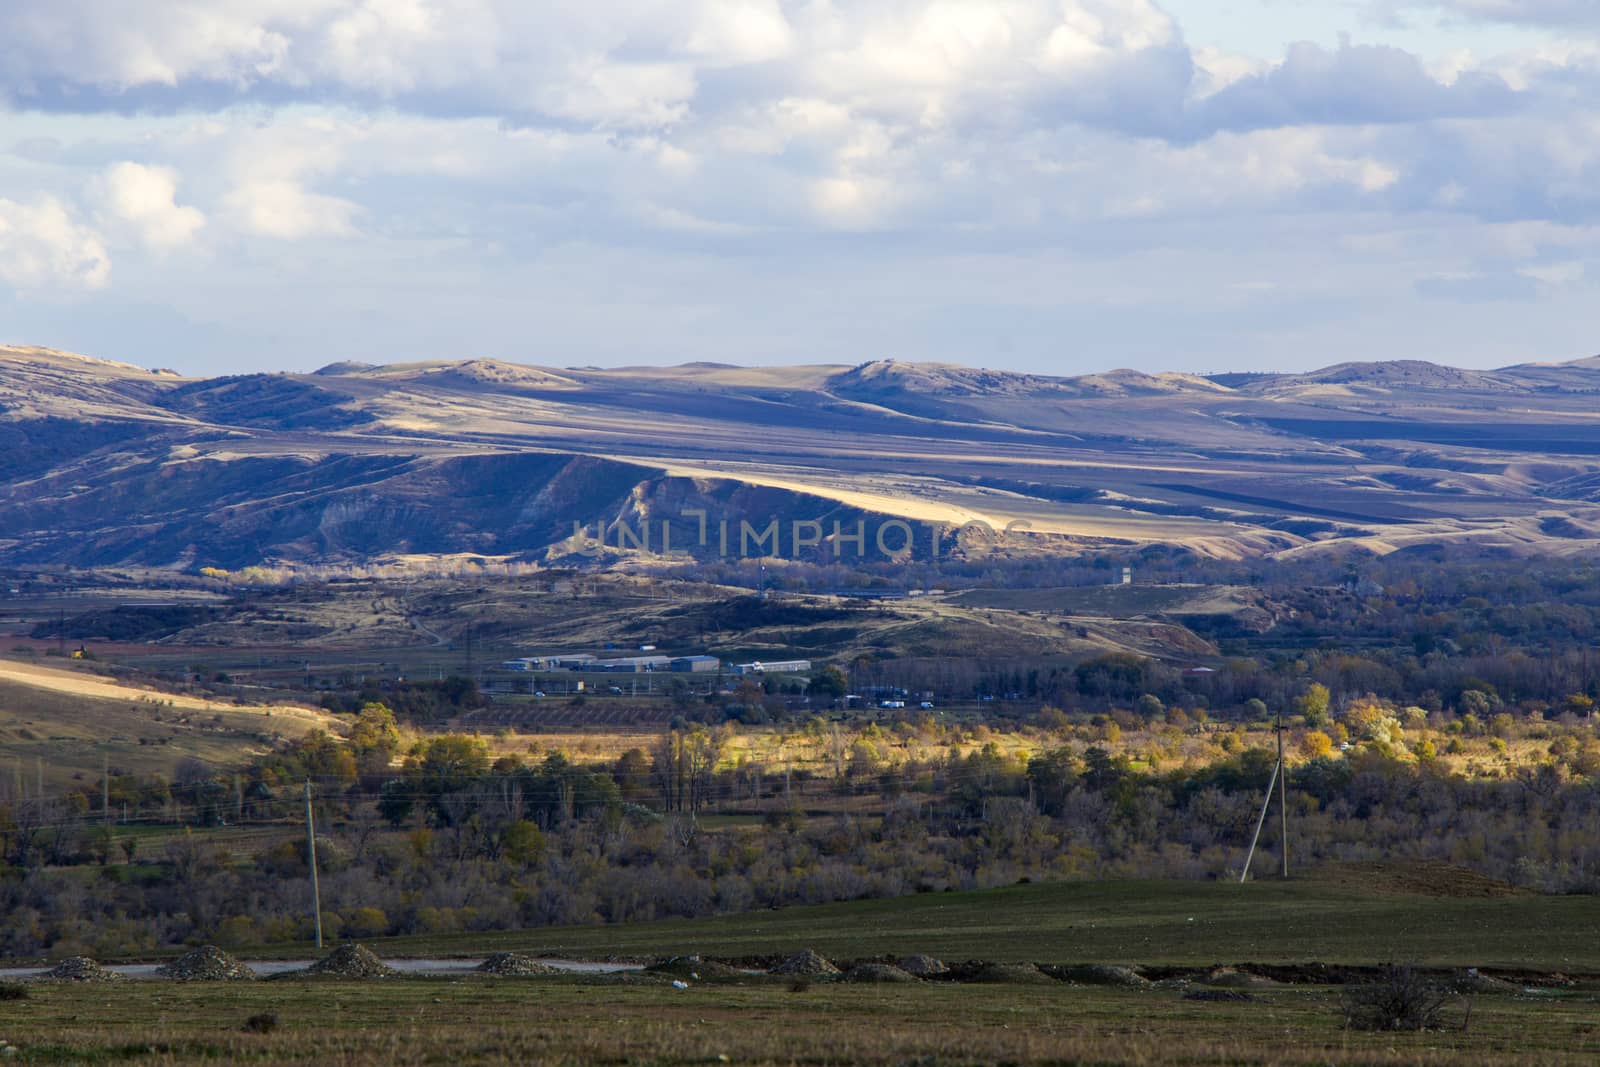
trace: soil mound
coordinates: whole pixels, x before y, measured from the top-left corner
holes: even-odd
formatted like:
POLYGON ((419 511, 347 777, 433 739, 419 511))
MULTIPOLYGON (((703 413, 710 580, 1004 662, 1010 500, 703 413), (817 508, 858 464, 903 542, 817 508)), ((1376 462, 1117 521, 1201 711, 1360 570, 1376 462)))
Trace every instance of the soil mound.
POLYGON ((253 980, 259 977, 252 969, 217 947, 207 945, 195 949, 174 961, 157 968, 156 976, 179 981, 208 981, 253 980))
POLYGON ((1182 999, 1187 1001, 1208 1002, 1254 1002, 1257 998, 1250 993, 1243 990, 1233 989, 1200 989, 1184 993, 1182 999))
POLYGON ((923 978, 949 973, 949 968, 942 960, 926 955, 910 955, 897 960, 897 967, 912 976, 923 978))
POLYGON ((806 949, 790 957, 771 969, 770 973, 776 975, 818 977, 830 977, 840 975, 840 970, 833 963, 812 950, 806 949))
POLYGON ((71 957, 61 961, 43 976, 45 981, 66 982, 105 982, 119 980, 121 976, 103 967, 95 961, 87 957, 71 957))
POLYGON ((861 963, 854 966, 843 975, 843 980, 847 982, 864 983, 903 983, 920 981, 917 977, 895 965, 880 963, 861 963))
POLYGON ((373 952, 358 944, 350 943, 341 946, 328 956, 311 965, 304 973, 311 975, 346 978, 371 979, 392 977, 400 973, 383 963, 373 952))
POLYGON ((989 984, 1037 984, 1054 983, 1053 979, 1031 963, 1006 963, 984 962, 962 970, 957 976, 960 981, 989 984))
POLYGON ((1520 991, 1521 987, 1511 982, 1478 973, 1474 969, 1453 977, 1449 984, 1454 992, 1465 995, 1494 994, 1514 994, 1520 991))
POLYGON ((1218 967, 1211 970, 1202 981, 1205 985, 1217 988, 1237 989, 1270 988, 1281 984, 1272 979, 1230 967, 1218 967))
POLYGON ((1046 973, 1060 980, 1081 984, 1143 989, 1152 987, 1152 983, 1129 966, 1092 964, 1047 968, 1046 973))
POLYGON ((511 952, 498 952, 493 954, 475 968, 479 972, 493 975, 514 977, 544 975, 560 973, 558 968, 545 964, 525 955, 511 952))
POLYGON ((664 961, 649 966, 646 970, 651 973, 668 975, 677 978, 698 980, 739 976, 741 972, 737 968, 712 960, 706 960, 697 955, 671 957, 664 961))

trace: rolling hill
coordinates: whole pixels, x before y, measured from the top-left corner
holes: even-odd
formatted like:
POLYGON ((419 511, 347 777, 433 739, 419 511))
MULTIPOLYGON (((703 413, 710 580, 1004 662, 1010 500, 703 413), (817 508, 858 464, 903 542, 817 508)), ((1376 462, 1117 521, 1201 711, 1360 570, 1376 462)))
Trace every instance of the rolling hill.
POLYGON ((199 379, 41 348, 0 347, 0 563, 236 568, 265 562, 354 563, 399 556, 472 554, 543 561, 750 554, 807 557, 1105 551, 1160 542, 1225 559, 1461 542, 1519 552, 1583 552, 1600 543, 1600 366, 1593 360, 1469 371, 1419 361, 1348 363, 1305 374, 1148 375, 1131 370, 1068 378, 899 361, 752 369, 718 364, 621 368, 539 368, 486 359, 386 365, 335 363, 309 374, 258 374, 199 379))

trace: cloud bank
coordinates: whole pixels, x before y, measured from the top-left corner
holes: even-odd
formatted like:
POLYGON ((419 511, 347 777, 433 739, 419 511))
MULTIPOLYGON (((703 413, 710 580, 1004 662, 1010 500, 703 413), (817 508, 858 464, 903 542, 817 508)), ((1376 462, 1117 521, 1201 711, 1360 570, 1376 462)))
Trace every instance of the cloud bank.
POLYGON ((556 362, 714 358, 748 361, 923 356, 1067 371, 1130 363, 1198 368, 1372 354, 1487 361, 1578 341, 1585 322, 1487 334, 1476 311, 1445 332, 1419 326, 1445 300, 1494 311, 1485 277, 1559 315, 1588 299, 1600 207, 1600 50, 1593 4, 1562 0, 1374 5, 1383 18, 1428 17, 1551 27, 1543 45, 1488 54, 1421 55, 1378 40, 1288 41, 1273 59, 1190 45, 1183 25, 1153 0, 600 0, 584 5, 498 0, 162 0, 130 18, 121 0, 14 0, 0 8, 0 117, 24 133, 0 145, 0 280, 13 320, 69 347, 136 322, 119 357, 308 366, 335 356, 499 355, 556 362), (1538 281, 1558 263, 1580 266, 1570 285, 1538 281))

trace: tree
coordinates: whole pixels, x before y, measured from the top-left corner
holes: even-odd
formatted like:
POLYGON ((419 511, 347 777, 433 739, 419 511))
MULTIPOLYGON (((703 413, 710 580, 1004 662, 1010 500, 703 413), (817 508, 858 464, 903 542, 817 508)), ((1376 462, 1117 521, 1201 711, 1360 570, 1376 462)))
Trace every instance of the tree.
POLYGON ((642 749, 635 747, 624 752, 613 765, 612 774, 619 788, 623 799, 634 802, 641 802, 651 794, 650 775, 650 760, 642 749))
POLYGON ((470 815, 475 806, 464 794, 489 772, 488 748, 481 740, 463 735, 443 735, 427 741, 407 762, 406 777, 403 782, 385 784, 379 804, 386 818, 398 826, 409 813, 408 805, 413 798, 423 800, 432 815, 444 825, 455 826, 470 815))
POLYGON ((1312 683, 1307 690, 1296 702, 1298 709, 1310 726, 1319 726, 1326 722, 1330 701, 1330 692, 1327 686, 1320 683, 1312 683))
POLYGON ((849 678, 839 666, 829 665, 813 676, 807 688, 809 695, 831 700, 843 697, 849 690, 849 678))
POLYGON ((1333 747, 1332 739, 1325 733, 1318 731, 1310 731, 1301 739, 1300 748, 1301 754, 1308 759, 1324 758, 1331 754, 1333 747))
POLYGON ((393 712, 385 703, 369 702, 363 705, 351 733, 349 742, 360 770, 367 774, 381 774, 387 771, 400 745, 401 737, 393 712))
POLYGON ((537 862, 543 855, 545 848, 545 836, 534 823, 524 820, 518 820, 509 824, 500 834, 500 851, 506 860, 525 868, 537 862))
POLYGON ((657 743, 652 758, 652 772, 662 796, 664 809, 668 811, 686 811, 692 815, 708 801, 717 763, 720 759, 727 735, 721 730, 714 732, 697 725, 689 731, 671 730, 657 743))

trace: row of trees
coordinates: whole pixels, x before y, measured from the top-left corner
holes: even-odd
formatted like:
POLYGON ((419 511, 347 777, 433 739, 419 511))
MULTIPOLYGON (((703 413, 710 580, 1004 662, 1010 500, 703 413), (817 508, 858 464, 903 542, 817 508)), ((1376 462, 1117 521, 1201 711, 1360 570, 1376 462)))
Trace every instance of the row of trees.
MULTIPOLYGON (((412 789, 399 831, 388 830, 380 805, 356 787, 343 794, 323 793, 322 890, 328 928, 364 936, 690 916, 790 904, 1008 884, 1022 878, 1227 877, 1236 873, 1273 756, 1258 749, 1175 774, 1148 774, 1105 749, 1061 749, 1018 760, 990 747, 940 767, 942 792, 888 798, 880 815, 808 817, 800 810, 776 808, 765 826, 709 833, 684 811, 656 812, 622 799, 624 783, 548 759, 533 767, 482 763, 452 743, 422 757, 397 780, 412 789)), ((1534 889, 1567 891, 1600 890, 1600 793, 1591 781, 1552 763, 1492 782, 1452 775, 1433 765, 1368 752, 1351 759, 1312 759, 1295 766, 1289 780, 1294 851, 1304 860, 1430 859, 1462 864, 1534 889)), ((309 921, 303 841, 294 836, 250 862, 239 862, 196 833, 137 857, 85 849, 85 860, 105 865, 101 879, 51 867, 12 868, 0 880, 0 954, 131 952, 197 939, 245 943, 305 937, 309 921)), ((1275 827, 1269 822, 1266 846, 1276 847, 1275 827)))

